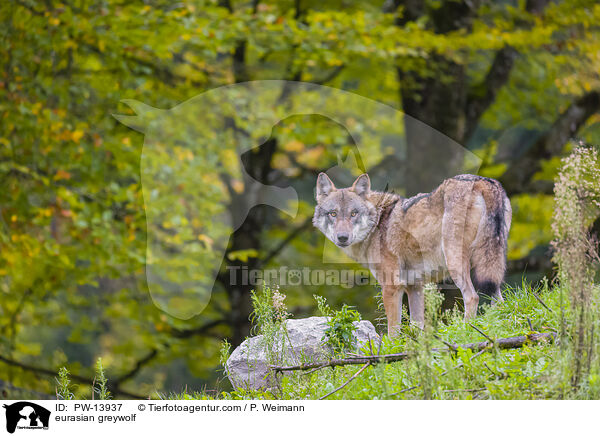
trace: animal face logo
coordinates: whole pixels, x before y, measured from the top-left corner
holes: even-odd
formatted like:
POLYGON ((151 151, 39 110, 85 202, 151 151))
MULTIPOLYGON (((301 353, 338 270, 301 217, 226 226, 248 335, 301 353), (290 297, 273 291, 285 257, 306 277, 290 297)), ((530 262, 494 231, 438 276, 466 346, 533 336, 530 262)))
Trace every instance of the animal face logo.
POLYGON ((6 417, 6 428, 9 433, 14 433, 17 428, 22 429, 48 429, 50 416, 50 411, 41 406, 30 402, 22 401, 8 405, 4 405, 6 417))
MULTIPOLYGON (((141 160, 141 179, 147 226, 146 276, 149 290, 155 305, 173 317, 188 319, 202 312, 208 303, 232 234, 241 227, 251 208, 260 205, 268 205, 285 213, 291 221, 295 218, 299 201, 297 190, 290 186, 284 187, 260 182, 247 171, 241 156, 271 138, 273 128, 284 119, 296 115, 321 115, 346 128, 355 146, 355 154, 365 161, 362 170, 371 174, 374 187, 380 189, 391 182, 391 187, 398 186, 398 167, 376 166, 384 158, 383 149, 398 162, 408 160, 404 135, 406 123, 411 123, 411 131, 429 130, 428 136, 441 147, 452 147, 462 168, 466 150, 458 144, 420 122, 387 105, 342 90, 307 83, 280 81, 257 81, 216 88, 195 97, 169 110, 156 109, 136 101, 124 101, 138 114, 134 116, 114 115, 124 124, 145 134, 141 160)), ((371 212, 354 189, 340 203, 339 216, 343 221, 334 220, 335 216, 319 215, 319 221, 329 232, 328 237, 336 244, 350 243, 363 237, 369 230, 371 212)), ((327 171, 338 183, 357 177, 351 172, 338 166, 327 171)), ((436 181, 457 173, 446 165, 446 171, 436 171, 436 181)), ((322 214, 332 211, 323 203, 322 214)))

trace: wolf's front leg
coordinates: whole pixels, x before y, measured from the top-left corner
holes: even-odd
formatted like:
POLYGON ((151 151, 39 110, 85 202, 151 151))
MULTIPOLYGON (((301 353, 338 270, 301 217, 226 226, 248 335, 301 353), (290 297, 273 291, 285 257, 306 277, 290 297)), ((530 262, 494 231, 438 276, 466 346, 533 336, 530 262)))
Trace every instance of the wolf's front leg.
POLYGON ((402 311, 402 298, 404 294, 404 289, 398 285, 382 285, 382 294, 384 306, 388 324, 388 335, 393 336, 398 334, 400 330, 402 311))

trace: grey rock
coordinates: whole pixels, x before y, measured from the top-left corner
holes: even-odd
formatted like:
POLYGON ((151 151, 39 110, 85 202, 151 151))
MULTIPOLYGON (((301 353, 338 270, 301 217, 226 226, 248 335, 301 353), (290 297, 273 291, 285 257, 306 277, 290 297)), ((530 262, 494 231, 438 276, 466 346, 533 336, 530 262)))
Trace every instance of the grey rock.
MULTIPOLYGON (((286 321, 286 332, 282 329, 276 336, 270 348, 262 334, 247 339, 234 350, 225 365, 227 375, 234 388, 253 389, 267 389, 275 386, 277 382, 275 375, 269 369, 269 365, 294 365, 326 359, 330 353, 327 345, 323 343, 323 337, 327 328, 327 317, 311 317, 302 319, 290 319, 286 321)), ((379 338, 371 321, 355 322, 357 329, 354 333, 359 348, 371 339, 375 348, 379 338)))

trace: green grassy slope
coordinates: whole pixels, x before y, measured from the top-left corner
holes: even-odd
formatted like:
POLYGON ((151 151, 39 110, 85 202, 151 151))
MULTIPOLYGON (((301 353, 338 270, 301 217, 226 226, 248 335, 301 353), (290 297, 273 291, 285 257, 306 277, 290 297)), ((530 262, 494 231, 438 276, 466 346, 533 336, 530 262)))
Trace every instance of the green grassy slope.
MULTIPOLYGON (((444 347, 444 341, 456 344, 485 341, 485 337, 470 325, 476 326, 491 338, 498 338, 525 335, 532 332, 559 332, 563 317, 568 318, 566 298, 558 289, 533 289, 525 284, 518 288, 504 290, 505 302, 492 307, 488 306, 472 323, 465 323, 459 311, 447 314, 437 323, 437 328, 422 332, 405 325, 400 337, 392 339, 384 336, 380 354, 412 351, 416 357, 400 362, 370 366, 346 386, 327 398, 332 399, 530 399, 561 398, 565 389, 558 388, 555 370, 561 363, 561 346, 551 343, 510 350, 492 349, 476 356, 469 350, 460 350, 456 353, 431 353, 428 349, 444 347), (534 296, 534 292, 545 303, 546 307, 534 296)), ((326 368, 308 374, 300 372, 288 373, 281 379, 281 387, 270 392, 237 390, 219 393, 216 398, 233 399, 318 399, 342 385, 360 369, 360 364, 342 367, 326 368)), ((587 398, 597 398, 600 386, 596 371, 592 371, 588 385, 587 398)), ((190 394, 186 393, 170 397, 195 399, 215 397, 202 393, 190 394)), ((364 348, 363 353, 370 354, 369 346, 364 348)))

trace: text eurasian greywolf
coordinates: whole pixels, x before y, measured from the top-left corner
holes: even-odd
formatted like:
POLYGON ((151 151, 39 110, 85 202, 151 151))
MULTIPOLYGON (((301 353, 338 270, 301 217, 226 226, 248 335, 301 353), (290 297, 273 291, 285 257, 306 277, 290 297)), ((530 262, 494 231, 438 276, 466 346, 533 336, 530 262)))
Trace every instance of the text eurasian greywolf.
POLYGON ((476 316, 479 300, 478 291, 494 301, 502 301, 500 286, 505 273, 507 241, 512 212, 508 197, 498 181, 476 175, 459 175, 446 180, 432 192, 405 198, 393 193, 372 191, 368 174, 360 175, 350 188, 337 189, 326 174, 320 173, 317 180, 316 193, 317 203, 313 219, 314 225, 347 254, 370 269, 382 287, 383 301, 388 322, 388 334, 394 334, 401 320, 402 296, 407 293, 411 320, 420 326, 424 324, 424 300, 423 285, 430 281, 438 281, 449 276, 462 293, 466 320, 476 316))

